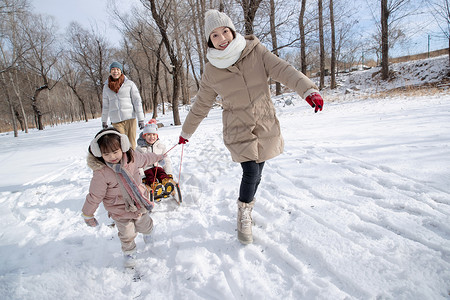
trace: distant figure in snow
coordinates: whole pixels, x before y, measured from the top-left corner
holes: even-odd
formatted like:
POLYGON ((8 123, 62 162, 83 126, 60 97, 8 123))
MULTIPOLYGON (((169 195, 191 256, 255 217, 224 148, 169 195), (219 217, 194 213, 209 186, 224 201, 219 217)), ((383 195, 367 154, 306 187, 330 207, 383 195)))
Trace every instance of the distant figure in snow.
POLYGON ((164 155, 152 153, 141 153, 133 151, 127 136, 121 133, 117 129, 110 127, 100 131, 91 142, 87 159, 88 166, 93 170, 93 176, 91 180, 89 191, 82 209, 82 216, 88 226, 94 227, 99 224, 93 215, 102 201, 109 215, 115 222, 125 259, 124 263, 125 267, 133 267, 135 263, 136 249, 135 237, 141 232, 145 243, 149 243, 154 221, 149 217, 149 213, 153 207, 153 202, 149 202, 149 194, 143 183, 138 168, 146 167, 164 159, 164 155))
POLYGON ((128 79, 123 73, 123 66, 118 62, 113 62, 110 66, 110 74, 103 88, 102 113, 102 124, 103 128, 108 128, 107 121, 109 116, 113 127, 117 129, 120 133, 126 134, 131 143, 131 148, 136 149, 136 133, 137 129, 136 124, 136 116, 138 120, 140 130, 144 127, 144 115, 141 97, 138 89, 134 82, 128 79))
MULTIPOLYGON (((143 171, 145 183, 155 191, 155 196, 159 196, 164 193, 170 194, 174 192, 176 183, 173 179, 172 172, 172 166, 170 158, 167 155, 163 160, 156 165, 147 166, 143 171)), ((136 151, 144 153, 151 152, 158 154, 163 154, 167 152, 165 144, 159 139, 158 131, 158 127, 155 119, 152 119, 144 128, 138 138, 136 151)))
POLYGON ((317 112, 323 108, 323 100, 315 84, 302 73, 264 47, 254 35, 243 36, 236 32, 234 24, 227 15, 216 10, 210 10, 205 13, 205 34, 208 45, 207 57, 209 61, 206 65, 195 101, 184 122, 179 140, 180 145, 188 142, 200 123, 207 115, 213 105, 217 95, 221 96, 223 100, 223 136, 224 142, 231 154, 233 161, 240 163, 243 171, 237 203, 238 208, 237 219, 238 238, 241 243, 248 244, 253 242, 251 213, 255 203, 254 197, 261 179, 264 162, 282 153, 284 144, 274 106, 272 102, 268 81, 269 77, 284 84, 295 91, 307 101, 317 112))

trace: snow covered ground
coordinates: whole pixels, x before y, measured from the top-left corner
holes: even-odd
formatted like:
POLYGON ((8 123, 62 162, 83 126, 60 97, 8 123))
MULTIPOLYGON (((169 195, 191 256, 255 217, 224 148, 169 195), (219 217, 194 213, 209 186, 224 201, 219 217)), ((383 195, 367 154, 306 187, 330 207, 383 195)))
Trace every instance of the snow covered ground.
MULTIPOLYGON (((0 162, 0 294, 2 299, 355 299, 450 299, 450 94, 443 93, 425 97, 395 97, 378 99, 354 100, 326 103, 324 111, 316 114, 304 101, 293 96, 295 106, 276 105, 286 146, 284 154, 266 163, 254 211, 254 244, 243 246, 236 239, 236 201, 241 172, 240 166, 232 161, 222 142, 221 109, 213 109, 184 149, 180 174, 181 145, 169 152, 185 199, 181 206, 169 200, 158 203, 152 214, 155 224, 153 245, 145 246, 140 235, 137 239, 139 269, 142 274, 141 282, 133 282, 131 275, 123 271, 120 244, 116 231, 102 206, 97 212, 100 227, 88 228, 79 215, 89 186, 91 171, 85 164, 86 151, 91 139, 101 127, 100 120, 64 125, 14 137, 10 134, 0 134, 0 162)), ((180 130, 179 125, 160 128, 160 136, 169 148, 176 144, 180 130)), ((166 125, 171 124, 171 114, 158 119, 166 125)), ((187 111, 180 111, 183 120, 187 111)))

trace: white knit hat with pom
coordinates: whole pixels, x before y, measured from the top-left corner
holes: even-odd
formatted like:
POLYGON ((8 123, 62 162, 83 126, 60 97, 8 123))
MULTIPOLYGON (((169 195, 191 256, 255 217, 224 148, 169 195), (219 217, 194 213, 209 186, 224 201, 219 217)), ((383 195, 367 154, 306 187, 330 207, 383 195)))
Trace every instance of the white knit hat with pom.
POLYGON ((223 26, 228 27, 234 31, 235 33, 236 31, 235 27, 231 19, 224 13, 220 12, 217 10, 208 10, 205 14, 205 35, 207 42, 209 39, 209 37, 212 31, 217 28, 223 26))
POLYGON ((158 134, 157 130, 158 128, 159 127, 155 124, 148 124, 144 127, 143 132, 144 137, 147 134, 151 133, 158 134))

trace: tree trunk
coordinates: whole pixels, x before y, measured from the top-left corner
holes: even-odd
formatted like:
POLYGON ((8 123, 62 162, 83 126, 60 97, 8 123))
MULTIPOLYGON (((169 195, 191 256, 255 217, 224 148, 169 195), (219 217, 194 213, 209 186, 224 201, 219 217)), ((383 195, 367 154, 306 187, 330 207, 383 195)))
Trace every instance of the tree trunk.
MULTIPOLYGON (((126 50, 127 56, 130 59, 137 74, 137 78, 139 93, 141 95, 144 114, 150 109, 151 103, 145 95, 144 82, 144 78, 143 80, 144 75, 142 74, 141 69, 136 60, 130 52, 129 46, 127 42, 126 41, 124 46, 126 50)), ((134 79, 131 80, 135 81, 134 79)))
MULTIPOLYGON (((276 29, 275 18, 275 5, 274 0, 270 0, 270 30, 272 41, 272 52, 276 55, 278 56, 278 52, 277 37, 275 27, 276 29)), ((278 82, 275 83, 276 89, 276 95, 280 95, 281 93, 281 84, 278 82)))
MULTIPOLYGON (((190 102, 190 96, 189 79, 189 61, 186 56, 186 68, 185 72, 186 84, 185 90, 186 88, 185 98, 183 98, 183 100, 182 104, 185 105, 189 104, 190 102)), ((188 56, 188 53, 187 54, 188 56)))
POLYGON ((335 29, 334 17, 333 6, 333 0, 330 0, 330 13, 331 33, 331 62, 330 67, 331 79, 330 88, 335 90, 336 86, 336 50, 335 29))
MULTIPOLYGON (((182 70, 183 60, 183 56, 181 44, 181 40, 180 34, 175 34, 174 37, 175 39, 176 51, 180 66, 180 70, 179 74, 181 89, 182 99, 183 103, 187 97, 187 84, 186 82, 187 80, 182 70)), ((174 1, 173 9, 175 28, 180 28, 180 24, 179 19, 177 5, 178 5, 176 1, 174 1)))
MULTIPOLYGON (((197 8, 199 7, 198 4, 198 0, 194 3, 193 4, 193 0, 190 0, 189 3, 191 10, 193 14, 193 20, 191 21, 193 26, 194 35, 196 47, 199 58, 199 64, 200 74, 203 74, 204 61, 205 61, 203 54, 204 47, 201 45, 206 43, 205 42, 202 38, 201 31, 203 31, 200 27, 200 31, 199 29, 199 25, 196 23, 200 21, 201 16, 197 8)), ((195 78, 195 73, 193 69, 193 75, 195 78)), ((189 58, 191 59, 190 55, 189 58)))
POLYGON ((43 122, 42 121, 42 117, 43 115, 38 105, 38 103, 37 99, 41 91, 48 89, 48 85, 44 85, 35 89, 34 93, 31 99, 31 103, 35 116, 37 129, 40 130, 44 130, 43 122))
POLYGON ((388 0, 381 0, 381 49, 382 47, 381 59, 382 79, 386 81, 389 77, 389 52, 388 29, 388 21, 389 15, 388 4, 388 0))
MULTIPOLYGON (((23 125, 21 124, 24 128, 25 133, 28 133, 28 127, 27 118, 23 104, 21 95, 19 89, 18 85, 15 82, 11 73, 9 75, 10 81, 19 103, 20 111, 21 112, 24 124, 23 125)), ((15 76, 16 76, 16 80, 18 80, 17 70, 14 70, 15 76)))
MULTIPOLYGON (((207 52, 207 45, 206 40, 207 42, 207 37, 205 37, 204 30, 205 26, 204 22, 205 16, 204 14, 205 10, 205 0, 196 0, 197 13, 199 22, 200 34, 201 46, 202 44, 203 62, 206 63, 207 61, 207 56, 206 58, 207 52)), ((200 74, 203 74, 203 63, 201 63, 201 67, 200 74)))
POLYGON ((155 0, 149 0, 151 6, 151 10, 152 14, 154 20, 159 29, 161 36, 169 57, 172 67, 171 71, 173 83, 172 106, 174 125, 181 125, 179 114, 178 105, 178 99, 180 88, 180 83, 179 85, 181 70, 181 64, 176 56, 176 52, 172 45, 167 33, 167 25, 164 20, 162 16, 158 14, 156 7, 155 0))
MULTIPOLYGON (((169 82, 168 77, 169 79, 169 74, 167 70, 165 69, 164 75, 166 91, 167 98, 167 102, 170 103, 170 100, 171 96, 169 90, 169 82)), ((162 106, 163 114, 165 114, 165 111, 164 98, 162 98, 162 106)), ((161 93, 163 96, 162 90, 161 93)))
MULTIPOLYGON (((191 52, 189 48, 189 46, 186 46, 187 57, 190 65, 192 68, 192 75, 194 79, 196 85, 197 91, 199 88, 199 80, 195 72, 195 66, 193 62, 191 52)), ((188 104, 190 103, 190 99, 187 99, 187 102, 183 104, 188 104)), ((187 74, 187 78, 189 78, 188 76, 187 74)), ((188 67, 189 69, 189 66, 188 67)))
POLYGON ((73 92, 79 101, 80 102, 83 115, 86 122, 88 122, 87 112, 86 107, 85 101, 78 92, 75 86, 72 86, 68 84, 69 87, 73 92))
POLYGON ((242 1, 238 1, 243 9, 244 17, 244 22, 245 34, 248 35, 253 34, 253 24, 256 13, 262 0, 240 0, 242 1))
MULTIPOLYGON (((18 133, 16 120, 14 112, 14 109, 11 98, 10 97, 8 89, 4 89, 5 91, 6 100, 10 109, 10 114, 13 127, 14 135, 14 137, 18 137, 18 133)), ((1 81, 2 86, 7 86, 6 83, 5 77, 4 76, 4 72, 0 73, 2 78, 1 81)))
POLYGON ((306 55, 306 49, 305 32, 304 17, 306 9, 306 0, 302 0, 301 3, 301 9, 299 17, 299 21, 300 39, 301 60, 301 72, 305 74, 306 74, 307 70, 306 55))
MULTIPOLYGON (((156 54, 158 58, 156 61, 154 77, 156 78, 152 81, 152 90, 153 110, 152 119, 156 119, 158 115, 158 110, 157 112, 158 106, 158 89, 160 73, 160 68, 161 62, 159 58, 161 53, 162 44, 162 40, 158 47, 158 49, 156 54)), ((164 101, 162 101, 163 106, 164 108, 164 101)), ((164 115, 164 110, 163 113, 164 115)))
POLYGON ((22 117, 17 110, 17 109, 14 108, 14 113, 16 118, 20 125, 22 131, 24 131, 24 121, 22 117))
POLYGON ((95 40, 97 44, 97 48, 99 56, 98 59, 98 64, 97 75, 98 77, 96 83, 96 88, 98 101, 100 105, 101 108, 103 104, 103 95, 102 97, 103 89, 103 81, 104 79, 102 75, 104 74, 105 67, 104 66, 104 61, 105 55, 104 50, 102 43, 99 38, 96 38, 95 40))
POLYGON ((319 33, 320 53, 320 80, 319 89, 323 89, 324 87, 325 66, 325 55, 324 38, 324 34, 323 29, 324 31, 323 24, 323 11, 322 0, 318 0, 318 4, 319 22, 319 33))

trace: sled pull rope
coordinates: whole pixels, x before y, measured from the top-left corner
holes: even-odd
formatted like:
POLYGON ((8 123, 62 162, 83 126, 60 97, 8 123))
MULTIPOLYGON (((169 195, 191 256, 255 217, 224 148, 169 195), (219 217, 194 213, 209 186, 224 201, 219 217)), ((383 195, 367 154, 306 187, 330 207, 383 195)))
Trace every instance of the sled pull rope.
POLYGON ((169 150, 164 153, 165 156, 169 151, 170 151, 175 148, 178 144, 175 144, 174 146, 169 149, 169 150))
POLYGON ((179 172, 178 185, 180 184, 181 172, 182 160, 183 156, 184 144, 182 144, 181 154, 180 161, 179 172))
MULTIPOLYGON (((154 184, 156 181, 156 179, 158 163, 156 163, 155 174, 154 173, 154 178, 152 186, 154 186, 154 184)), ((169 151, 170 151, 175 148, 178 144, 175 144, 174 146, 169 149, 169 150, 164 153, 165 156, 169 151)))
MULTIPOLYGON (((184 144, 181 144, 182 147, 181 152, 180 163, 179 172, 178 185, 180 184, 181 172, 182 160, 183 156, 184 144)), ((180 144, 175 144, 174 146, 169 149, 169 150, 164 153, 165 156, 166 154, 180 144)))

